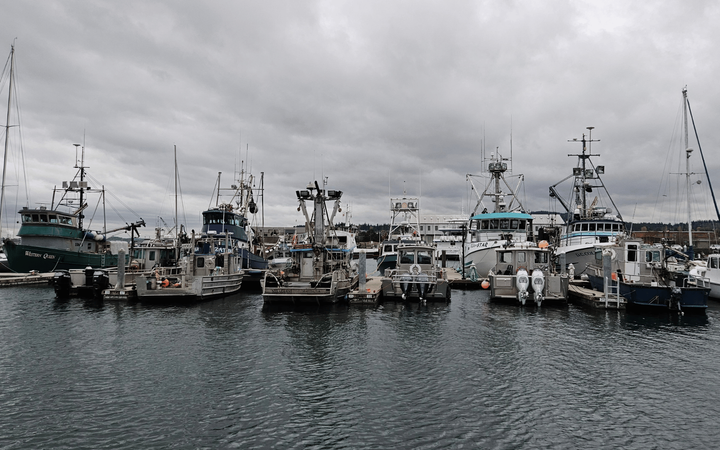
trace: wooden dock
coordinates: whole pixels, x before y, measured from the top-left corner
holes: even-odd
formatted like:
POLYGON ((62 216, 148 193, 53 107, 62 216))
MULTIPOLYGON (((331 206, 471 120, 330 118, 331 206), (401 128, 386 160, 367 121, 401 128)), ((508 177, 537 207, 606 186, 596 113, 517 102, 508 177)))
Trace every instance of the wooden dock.
POLYGON ((6 287, 23 285, 46 284, 50 284, 54 276, 54 273, 26 273, 22 274, 16 273, 0 273, 0 287, 6 287))
POLYGON ((569 296, 571 301, 580 305, 596 309, 626 309, 626 299, 621 296, 611 295, 606 299, 603 293, 590 288, 587 282, 572 281, 569 285, 569 296))

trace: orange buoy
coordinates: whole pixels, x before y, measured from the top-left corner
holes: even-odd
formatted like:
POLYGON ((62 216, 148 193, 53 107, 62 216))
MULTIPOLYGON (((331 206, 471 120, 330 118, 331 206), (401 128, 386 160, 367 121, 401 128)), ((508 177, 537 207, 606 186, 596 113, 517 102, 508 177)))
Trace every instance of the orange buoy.
POLYGON ((488 280, 483 280, 481 284, 481 287, 484 289, 488 289, 490 286, 490 284, 488 280))

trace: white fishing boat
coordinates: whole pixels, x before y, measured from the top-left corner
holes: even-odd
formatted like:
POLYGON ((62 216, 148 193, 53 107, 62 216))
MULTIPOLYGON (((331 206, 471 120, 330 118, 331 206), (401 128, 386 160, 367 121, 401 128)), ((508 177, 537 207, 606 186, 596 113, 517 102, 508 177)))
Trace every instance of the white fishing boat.
POLYGON ((584 133, 581 140, 574 139, 570 142, 582 142, 582 153, 568 156, 575 156, 579 159, 577 165, 573 170, 572 174, 550 187, 550 197, 558 200, 568 215, 565 226, 556 245, 555 253, 569 266, 573 265, 576 277, 580 276, 590 264, 594 264, 596 247, 611 246, 626 232, 624 223, 620 215, 612 211, 618 211, 601 178, 605 171, 604 166, 594 164, 591 158, 600 154, 592 154, 590 145, 593 141, 591 134, 593 127, 588 127, 589 133, 588 138, 584 133), (574 178, 569 194, 565 199, 560 195, 556 188, 570 178, 574 178), (588 194, 594 193, 594 199, 589 199, 588 194))
POLYGON ((400 244, 397 248, 397 260, 396 265, 393 269, 387 270, 381 280, 381 289, 383 298, 388 299, 417 300, 421 302, 432 301, 450 301, 450 290, 446 272, 437 266, 436 254, 434 246, 419 242, 400 244))
POLYGON ((193 231, 190 244, 184 245, 178 266, 169 273, 160 266, 151 273, 136 279, 137 299, 145 302, 192 301, 205 300, 232 294, 240 290, 244 274, 242 268, 242 257, 237 246, 233 245, 231 233, 207 235, 196 238, 193 231))
POLYGON ((343 299, 358 280, 350 263, 352 248, 347 247, 352 244, 348 234, 336 231, 333 221, 336 214, 340 209, 341 191, 321 189, 316 181, 303 190, 295 191, 305 219, 307 235, 305 242, 294 242, 290 249, 292 260, 289 266, 282 268, 267 270, 261 282, 263 299, 265 303, 280 302, 294 302, 333 303, 343 299), (334 208, 330 214, 326 202, 334 201, 334 208), (312 211, 308 213, 306 202, 312 202, 312 211))
MULTIPOLYGON (((496 264, 496 251, 506 246, 511 242, 522 243, 533 240, 532 229, 532 216, 526 212, 517 194, 523 180, 523 176, 519 174, 517 186, 513 189, 505 179, 505 174, 508 169, 507 160, 497 152, 492 154, 488 167, 489 178, 486 187, 478 196, 478 200, 469 224, 468 233, 465 243, 465 262, 466 266, 472 265, 481 277, 485 277, 496 264), (481 213, 475 213, 482 207, 481 213), (489 201, 491 205, 484 203, 489 201)), ((473 192, 478 192, 472 181, 472 175, 467 175, 467 179, 472 185, 473 192)))
POLYGON ((511 243, 496 251, 496 264, 488 275, 491 292, 491 299, 516 302, 523 306, 530 302, 540 307, 545 302, 563 305, 567 304, 569 283, 569 276, 565 273, 557 273, 551 257, 552 255, 547 242, 541 242, 539 246, 529 242, 523 243, 511 243))
POLYGON ((377 260, 377 272, 383 276, 386 270, 395 268, 397 260, 397 247, 402 243, 415 243, 421 241, 419 226, 420 214, 419 198, 415 198, 407 197, 404 192, 402 198, 391 198, 390 202, 391 222, 388 237, 380 243, 377 260))

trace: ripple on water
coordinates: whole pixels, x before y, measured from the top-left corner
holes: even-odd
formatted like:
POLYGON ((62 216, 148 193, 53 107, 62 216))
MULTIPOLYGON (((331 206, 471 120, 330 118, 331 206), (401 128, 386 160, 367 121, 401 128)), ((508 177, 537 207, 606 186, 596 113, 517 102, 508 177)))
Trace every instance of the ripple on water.
POLYGON ((386 303, 377 307, 263 308, 261 295, 246 293, 211 302, 181 307, 152 307, 112 303, 99 305, 76 299, 58 303, 48 287, 0 290, 0 448, 169 448, 456 448, 710 448, 719 438, 713 419, 718 415, 719 306, 712 305, 706 318, 642 317, 615 311, 588 311, 576 308, 525 308, 489 303, 486 292, 454 292, 451 304, 386 303))

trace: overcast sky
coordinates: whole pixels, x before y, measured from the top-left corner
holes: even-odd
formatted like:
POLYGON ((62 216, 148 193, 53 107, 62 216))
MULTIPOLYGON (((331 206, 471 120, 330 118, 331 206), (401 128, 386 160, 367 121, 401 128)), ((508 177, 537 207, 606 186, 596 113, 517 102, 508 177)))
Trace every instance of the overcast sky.
MULTIPOLYGON (((673 201, 661 182, 677 185, 681 149, 678 126, 682 87, 686 86, 711 177, 720 187, 720 95, 718 45, 720 41, 720 4, 715 1, 354 1, 5 1, 0 16, 0 48, 3 62, 15 42, 21 139, 12 130, 4 216, 15 222, 17 207, 51 203, 52 187, 74 176, 75 144, 85 142, 85 159, 93 180, 108 189, 108 220, 114 224, 145 218, 149 233, 162 219, 171 224, 174 216, 173 146, 177 146, 182 195, 180 221, 198 230, 201 211, 211 205, 218 171, 227 187, 243 160, 257 178, 264 172, 266 226, 302 224, 294 191, 326 176, 329 188, 342 190, 354 223, 385 223, 390 221, 389 197, 403 194, 421 197, 422 214, 469 214, 475 202, 464 175, 482 173, 481 149, 509 156, 512 141, 513 173, 524 174, 523 202, 529 210, 563 210, 559 203, 549 200, 547 188, 571 173, 581 145, 567 142, 593 127, 595 162, 606 166, 605 182, 625 220, 684 221, 684 204, 673 201), (25 169, 18 169, 22 144, 25 169), (21 174, 28 178, 27 197, 21 174)), ((698 218, 713 217, 704 196, 693 214, 698 218)), ((0 97, 3 124, 8 87, 5 81, 0 97)), ((703 173, 698 151, 692 157, 693 172, 703 173)), ((708 189, 704 180, 695 190, 708 189)), ((97 213, 92 228, 100 228, 97 213)))

